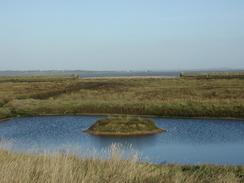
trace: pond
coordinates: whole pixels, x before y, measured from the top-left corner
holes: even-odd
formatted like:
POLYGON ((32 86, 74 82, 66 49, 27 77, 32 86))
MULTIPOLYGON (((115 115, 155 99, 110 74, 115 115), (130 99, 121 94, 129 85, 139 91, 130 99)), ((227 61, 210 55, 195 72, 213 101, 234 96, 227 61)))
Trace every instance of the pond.
POLYGON ((55 151, 68 152, 88 156, 94 153, 99 155, 106 154, 106 150, 114 143, 119 144, 122 152, 127 156, 136 152, 138 153, 141 161, 157 163, 173 163, 196 164, 202 163, 219 164, 244 164, 244 121, 238 120, 188 119, 153 118, 158 127, 165 128, 167 132, 150 136, 136 137, 102 137, 89 135, 83 131, 93 124, 99 118, 103 116, 46 116, 44 117, 25 117, 12 119, 5 122, 0 123, 0 138, 10 143, 4 148, 9 148, 14 151, 30 153, 37 152, 57 152, 55 151))

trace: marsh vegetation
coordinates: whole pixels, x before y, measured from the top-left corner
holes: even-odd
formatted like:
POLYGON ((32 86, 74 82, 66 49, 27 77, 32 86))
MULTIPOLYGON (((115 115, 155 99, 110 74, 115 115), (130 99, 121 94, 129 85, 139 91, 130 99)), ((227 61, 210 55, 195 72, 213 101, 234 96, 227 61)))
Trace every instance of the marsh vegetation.
POLYGON ((15 79, 0 78, 0 118, 15 116, 60 114, 83 114, 88 113, 95 114, 123 114, 150 115, 186 117, 211 117, 244 118, 244 80, 239 78, 231 79, 199 79, 173 78, 169 79, 161 78, 102 78, 90 79, 68 78, 43 78, 34 79, 27 78, 15 79))
MULTIPOLYGON (((0 78, 0 119, 19 116, 48 115, 87 114, 85 113, 98 114, 119 114, 150 115, 186 117, 209 117, 244 118, 244 80, 240 77, 187 77, 164 79, 166 78, 110 78, 82 79, 75 77, 43 77, 6 77, 0 78)), ((101 160, 97 158, 87 158, 83 159, 72 155, 63 154, 47 155, 29 155, 17 153, 11 153, 4 150, 0 150, 0 172, 1 182, 104 182, 201 182, 226 182, 231 183, 240 182, 244 182, 244 170, 243 166, 224 166, 202 165, 155 165, 137 162, 135 159, 122 160, 114 153, 106 160, 101 160)))
POLYGON ((97 120, 97 122, 90 127, 87 131, 89 133, 94 135, 107 136, 124 136, 143 135, 149 135, 159 133, 165 131, 165 130, 159 128, 154 124, 153 120, 145 118, 129 116, 111 116, 106 118, 97 120))

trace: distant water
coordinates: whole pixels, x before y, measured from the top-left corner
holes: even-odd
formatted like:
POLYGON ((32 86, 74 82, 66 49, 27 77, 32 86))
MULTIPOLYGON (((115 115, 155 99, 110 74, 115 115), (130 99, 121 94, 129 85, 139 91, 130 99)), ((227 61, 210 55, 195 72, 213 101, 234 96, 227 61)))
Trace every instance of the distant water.
POLYGON ((67 151, 81 155, 89 156, 93 153, 100 155, 114 143, 120 144, 122 152, 127 155, 138 151, 141 161, 147 161, 157 163, 185 163, 194 164, 203 163, 226 164, 244 164, 244 121, 238 120, 223 120, 191 119, 177 119, 155 118, 154 120, 159 127, 167 129, 167 132, 151 136, 137 137, 99 137, 90 135, 81 131, 86 129, 96 121, 100 117, 94 116, 54 116, 50 117, 29 117, 12 119, 6 122, 0 123, 0 137, 10 142, 10 146, 6 146, 14 151, 28 152, 59 151, 67 151))
POLYGON ((152 70, 144 71, 96 71, 76 70, 48 70, 40 71, 36 70, 24 71, 0 71, 0 76, 25 76, 46 75, 78 75, 82 78, 87 77, 121 77, 140 76, 153 76, 158 77, 156 76, 165 77, 177 77, 179 76, 181 72, 188 73, 207 73, 212 72, 216 73, 220 72, 243 72, 243 70, 239 69, 218 69, 220 70, 214 69, 210 69, 208 70, 190 70, 162 71, 150 71, 152 70))
POLYGON ((84 77, 141 77, 151 77, 149 76, 156 77, 175 77, 179 76, 180 73, 178 72, 173 72, 155 71, 127 71, 129 72, 123 71, 100 71, 96 72, 84 72, 79 74, 81 78, 84 77))
POLYGON ((72 71, 66 70, 68 71, 57 71, 53 70, 55 71, 0 71, 0 76, 26 76, 45 75, 78 75, 82 78, 87 77, 121 77, 140 76, 155 76, 174 77, 179 76, 180 72, 174 71, 72 71))

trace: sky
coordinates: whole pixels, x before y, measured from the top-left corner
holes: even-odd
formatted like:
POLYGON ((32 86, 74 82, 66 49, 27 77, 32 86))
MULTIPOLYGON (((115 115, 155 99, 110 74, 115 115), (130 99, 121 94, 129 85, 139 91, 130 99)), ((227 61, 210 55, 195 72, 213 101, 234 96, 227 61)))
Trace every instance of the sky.
POLYGON ((0 0, 0 70, 175 70, 198 69, 218 69, 225 68, 244 69, 244 0, 122 0, 118 1, 112 0, 43 0, 39 1, 27 0, 0 0))

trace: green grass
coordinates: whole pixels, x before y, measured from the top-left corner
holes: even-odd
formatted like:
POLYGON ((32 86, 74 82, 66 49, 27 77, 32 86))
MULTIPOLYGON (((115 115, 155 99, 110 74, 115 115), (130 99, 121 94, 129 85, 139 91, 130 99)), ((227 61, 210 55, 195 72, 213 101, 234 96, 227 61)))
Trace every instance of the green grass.
POLYGON ((0 82, 0 112, 0 116, 4 117, 7 109, 10 111, 12 116, 23 115, 76 114, 83 114, 88 113, 95 114, 99 113, 108 114, 122 114, 145 115, 154 115, 174 117, 203 117, 244 118, 244 79, 185 79, 179 78, 175 79, 149 78, 116 78, 110 79, 106 78, 98 79, 65 79, 52 81, 45 78, 45 81, 29 82, 29 78, 20 82, 0 82))
POLYGON ((163 130, 157 127, 151 119, 129 116, 112 116, 102 119, 100 119, 87 130, 89 133, 97 135, 127 135, 125 136, 132 135, 146 135, 158 133, 162 132, 163 130))
POLYGON ((9 152, 4 150, 0 150, 0 175, 1 183, 23 182, 36 183, 64 183, 68 182, 77 183, 97 183, 95 182, 104 183, 154 183, 170 183, 174 182, 187 183, 244 183, 244 166, 227 166, 205 165, 156 165, 138 162, 137 156, 133 156, 127 160, 121 160, 119 150, 116 146, 112 146, 111 153, 107 160, 101 160, 95 157, 91 158, 80 158, 72 155, 64 154, 52 154, 30 155, 9 152))

